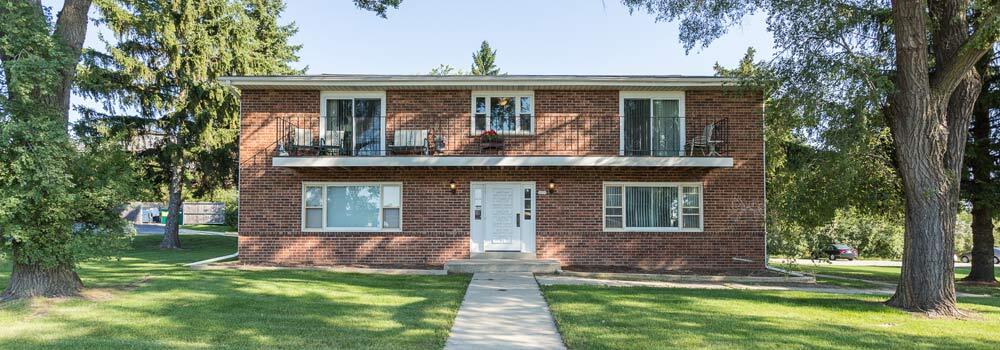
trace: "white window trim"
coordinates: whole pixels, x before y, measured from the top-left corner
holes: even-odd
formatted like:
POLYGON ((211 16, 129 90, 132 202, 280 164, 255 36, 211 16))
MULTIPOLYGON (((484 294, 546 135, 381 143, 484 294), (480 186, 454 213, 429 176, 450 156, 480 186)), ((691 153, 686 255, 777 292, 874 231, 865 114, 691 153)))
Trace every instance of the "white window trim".
MULTIPOLYGON (((353 112, 354 104, 353 100, 358 99, 380 99, 380 107, 381 111, 380 120, 381 135, 380 146, 380 155, 386 156, 386 132, 387 106, 386 91, 321 91, 320 96, 319 135, 325 135, 326 123, 322 122, 327 113, 326 109, 327 105, 326 101, 329 99, 352 99, 352 123, 353 125, 353 112)), ((352 138, 357 136, 352 131, 352 138)), ((352 140, 352 145, 354 145, 356 140, 352 140)))
POLYGON ((608 232, 704 232, 704 187, 702 183, 694 182, 604 182, 601 188, 602 196, 601 195, 602 205, 601 219, 603 231, 608 232), (626 227, 627 219, 627 213, 624 187, 674 187, 678 188, 678 204, 676 209, 678 216, 678 227, 632 228, 626 227), (697 187, 699 190, 699 228, 683 228, 683 187, 697 187), (607 211, 607 194, 606 187, 620 186, 623 187, 622 194, 622 228, 611 228, 607 227, 606 215, 607 211))
MULTIPOLYGON (((519 118, 520 114, 521 104, 520 97, 530 97, 532 102, 530 108, 530 117, 531 131, 526 131, 516 130, 512 132, 505 132, 504 135, 534 135, 536 128, 535 106, 536 102, 534 91, 473 91, 471 95, 470 122, 470 135, 477 136, 486 130, 476 130, 475 118, 476 114, 476 99, 480 97, 486 98, 486 125, 489 129, 491 117, 490 97, 513 97, 515 100, 515 115, 519 118)), ((516 124, 516 128, 520 128, 519 120, 516 124)))
MULTIPOLYGON (((680 121, 680 149, 677 156, 684 156, 686 141, 686 124, 685 101, 685 91, 641 92, 619 91, 619 129, 620 133, 619 138, 620 152, 619 156, 624 156, 625 152, 624 141, 624 105, 625 99, 677 100, 678 102, 678 113, 680 121)), ((652 107, 649 113, 653 113, 652 107)))
POLYGON ((402 232, 403 222, 403 186, 402 182, 302 182, 300 194, 301 199, 300 202, 301 230, 304 232, 402 232), (328 186, 379 186, 381 203, 379 208, 378 219, 379 227, 375 228, 332 228, 326 227, 327 223, 326 192, 328 186), (384 186, 398 186, 400 190, 399 220, 400 224, 400 228, 383 228, 384 190, 384 186), (306 228, 306 198, 305 193, 307 187, 321 187, 322 209, 322 228, 306 228))

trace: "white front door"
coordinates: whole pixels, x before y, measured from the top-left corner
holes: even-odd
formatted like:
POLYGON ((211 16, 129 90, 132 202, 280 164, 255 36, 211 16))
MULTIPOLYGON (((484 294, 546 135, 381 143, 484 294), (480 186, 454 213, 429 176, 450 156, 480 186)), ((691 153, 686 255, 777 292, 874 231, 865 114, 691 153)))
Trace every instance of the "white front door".
POLYGON ((473 237, 472 248, 473 252, 499 251, 534 252, 534 183, 473 183, 472 188, 472 221, 473 237))

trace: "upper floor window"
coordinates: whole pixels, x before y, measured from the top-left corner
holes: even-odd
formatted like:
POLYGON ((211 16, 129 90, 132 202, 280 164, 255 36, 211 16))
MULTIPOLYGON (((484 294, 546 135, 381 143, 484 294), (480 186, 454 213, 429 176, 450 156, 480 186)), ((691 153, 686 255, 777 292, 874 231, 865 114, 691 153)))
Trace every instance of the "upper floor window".
POLYGON ((384 149, 385 121, 384 115, 385 105, 385 99, 384 92, 372 93, 368 92, 348 93, 340 93, 326 92, 321 95, 321 117, 319 138, 322 145, 342 154, 363 156, 368 155, 382 155, 384 149))
POLYGON ((472 93, 473 107, 472 132, 477 133, 488 130, 492 130, 502 134, 523 133, 532 133, 534 129, 534 112, 533 93, 528 92, 505 93, 501 92, 491 92, 487 93, 472 93))
POLYGON ((636 93, 622 92, 620 101, 622 118, 621 135, 622 155, 631 156, 680 156, 684 155, 685 134, 684 105, 684 92, 666 92, 636 93))

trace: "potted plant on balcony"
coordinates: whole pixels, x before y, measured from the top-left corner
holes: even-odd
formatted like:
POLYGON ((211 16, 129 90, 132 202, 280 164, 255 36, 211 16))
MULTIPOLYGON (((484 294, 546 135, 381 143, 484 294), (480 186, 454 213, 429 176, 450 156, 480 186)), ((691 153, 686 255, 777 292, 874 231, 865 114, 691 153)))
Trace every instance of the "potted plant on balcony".
POLYGON ((487 130, 483 132, 479 135, 480 142, 480 146, 482 150, 498 150, 503 149, 504 143, 503 137, 493 130, 487 130))

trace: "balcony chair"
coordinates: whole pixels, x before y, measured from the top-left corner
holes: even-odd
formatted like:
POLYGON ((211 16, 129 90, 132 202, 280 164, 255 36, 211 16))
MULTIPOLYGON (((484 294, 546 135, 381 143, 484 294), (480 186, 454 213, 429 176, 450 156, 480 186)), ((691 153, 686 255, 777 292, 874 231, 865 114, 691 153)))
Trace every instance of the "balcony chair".
POLYGON ((395 130, 393 137, 393 144, 389 146, 389 150, 394 154, 398 154, 418 152, 424 155, 429 155, 428 134, 428 130, 395 130))
POLYGON ((704 127, 702 135, 694 137, 693 139, 687 142, 686 146, 690 151, 689 155, 693 155, 695 149, 700 148, 703 156, 720 156, 716 149, 718 145, 724 144, 724 140, 718 140, 713 138, 718 123, 710 123, 704 127))
POLYGON ((343 142, 345 131, 341 130, 340 131, 326 130, 324 137, 320 138, 319 153, 323 155, 336 155, 340 154, 343 148, 343 142))
POLYGON ((294 155, 299 155, 304 151, 311 151, 317 149, 313 144, 312 133, 312 129, 296 128, 292 128, 289 135, 288 152, 294 155))

